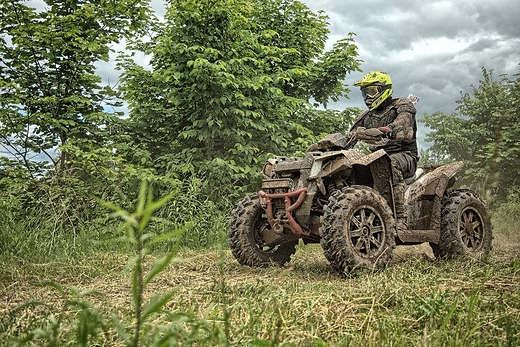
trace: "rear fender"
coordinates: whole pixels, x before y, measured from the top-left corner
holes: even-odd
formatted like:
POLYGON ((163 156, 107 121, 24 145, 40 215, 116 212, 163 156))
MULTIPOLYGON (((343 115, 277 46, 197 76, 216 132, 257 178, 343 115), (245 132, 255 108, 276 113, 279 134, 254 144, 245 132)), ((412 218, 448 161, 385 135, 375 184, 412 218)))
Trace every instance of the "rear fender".
POLYGON ((458 161, 449 164, 443 165, 430 172, 424 174, 409 186, 405 195, 406 201, 413 201, 422 196, 431 196, 435 195, 441 198, 446 190, 455 184, 456 179, 455 175, 464 165, 462 161, 458 161))
POLYGON ((425 174, 420 177, 408 187, 405 193, 405 200, 409 208, 408 213, 408 218, 410 229, 415 230, 429 230, 437 234, 440 234, 440 220, 442 199, 445 191, 455 183, 456 179, 455 175, 463 166, 463 162, 459 161, 441 166, 432 171, 425 174))

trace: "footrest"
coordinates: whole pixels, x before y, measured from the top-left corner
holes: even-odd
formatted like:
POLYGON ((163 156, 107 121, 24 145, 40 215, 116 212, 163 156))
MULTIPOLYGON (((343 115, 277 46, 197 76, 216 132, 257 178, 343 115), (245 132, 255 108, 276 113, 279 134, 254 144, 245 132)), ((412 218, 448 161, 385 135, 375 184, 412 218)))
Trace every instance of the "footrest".
POLYGON ((420 243, 429 242, 438 243, 439 241, 440 235, 439 231, 430 229, 424 230, 398 230, 397 234, 400 240, 404 243, 420 243))

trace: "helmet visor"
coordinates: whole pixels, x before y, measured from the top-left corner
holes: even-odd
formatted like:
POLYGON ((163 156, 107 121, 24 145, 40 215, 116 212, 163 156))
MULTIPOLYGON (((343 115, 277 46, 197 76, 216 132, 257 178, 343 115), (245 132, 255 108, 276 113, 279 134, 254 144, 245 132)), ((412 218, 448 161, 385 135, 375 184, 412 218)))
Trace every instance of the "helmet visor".
POLYGON ((374 85, 370 85, 372 86, 369 86, 361 88, 362 95, 364 99, 370 98, 374 98, 381 92, 383 88, 380 86, 374 85))

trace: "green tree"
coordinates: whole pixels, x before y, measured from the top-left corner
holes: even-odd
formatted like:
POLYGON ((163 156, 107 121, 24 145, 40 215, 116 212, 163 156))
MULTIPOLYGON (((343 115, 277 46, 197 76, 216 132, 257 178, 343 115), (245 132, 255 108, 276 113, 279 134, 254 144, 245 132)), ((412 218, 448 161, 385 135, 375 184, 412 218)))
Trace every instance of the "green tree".
POLYGON ((343 82, 346 75, 353 71, 359 71, 359 60, 357 60, 357 48, 353 43, 353 33, 335 43, 330 51, 325 51, 325 43, 329 35, 328 22, 328 16, 321 11, 314 13, 304 4, 298 1, 288 0, 278 0, 260 1, 252 1, 253 9, 251 16, 257 26, 256 31, 274 31, 276 35, 260 38, 260 43, 266 46, 291 49, 293 51, 285 53, 280 61, 271 62, 271 70, 289 70, 295 67, 304 67, 306 73, 292 76, 290 83, 284 83, 281 88, 285 94, 313 102, 316 106, 328 104, 329 100, 338 101, 341 96, 348 97, 349 90, 343 82))
POLYGON ((520 148, 517 143, 520 136, 520 126, 517 120, 520 113, 520 80, 516 74, 516 80, 510 80, 504 75, 500 81, 494 81, 492 71, 483 69, 483 79, 473 89, 472 95, 465 93, 459 101, 458 112, 451 115, 446 115, 439 112, 425 116, 422 121, 432 130, 425 139, 433 143, 430 151, 438 158, 464 161, 466 168, 466 178, 465 183, 473 187, 490 198, 500 201, 504 200, 511 188, 519 186, 518 174, 520 170, 520 148))
MULTIPOLYGON (((108 200, 116 199, 135 192, 131 184, 138 184, 149 172, 128 166, 111 150, 116 146, 112 135, 118 126, 118 114, 106 112, 107 105, 118 102, 115 91, 102 83, 101 78, 96 75, 96 63, 108 60, 113 45, 125 38, 139 34, 149 20, 148 0, 46 0, 40 3, 46 7, 38 9, 28 6, 24 0, 0 0, 0 148, 11 155, 0 160, 0 188, 4 189, 0 203, 9 205, 18 228, 33 231, 36 227, 41 233, 61 231, 76 235, 76 230, 100 213, 93 196, 101 196, 108 200)), ((129 205, 127 200, 117 202, 121 205, 129 205)))
POLYGON ((115 94, 111 87, 100 85, 101 78, 95 74, 96 62, 108 60, 112 45, 141 29, 148 18, 147 0, 45 0, 45 8, 41 10, 26 6, 22 0, 1 0, 0 8, 0 145, 28 169, 33 170, 35 164, 34 155, 41 155, 56 168, 65 169, 69 157, 79 150, 83 152, 102 147, 106 143, 102 129, 114 116, 104 111, 104 106, 109 105, 115 94), (59 151, 61 155, 56 156, 55 150, 59 151))
POLYGON ((123 90, 131 108, 129 130, 139 148, 146 148, 136 159, 165 173, 178 175, 189 174, 201 175, 213 184, 212 191, 229 194, 241 185, 246 185, 258 175, 257 163, 270 153, 283 154, 300 150, 323 130, 322 124, 329 122, 341 124, 342 118, 333 113, 321 113, 323 120, 311 109, 310 102, 326 105, 327 101, 346 94, 348 90, 342 81, 348 72, 358 69, 357 53, 352 36, 337 43, 331 51, 324 52, 324 44, 328 33, 326 18, 323 14, 315 14, 299 1, 260 0, 173 0, 169 4, 164 25, 158 27, 157 33, 148 44, 138 43, 134 46, 151 55, 151 70, 139 65, 128 56, 122 58, 120 66, 123 70, 123 90), (301 147, 294 149, 297 138, 301 147))

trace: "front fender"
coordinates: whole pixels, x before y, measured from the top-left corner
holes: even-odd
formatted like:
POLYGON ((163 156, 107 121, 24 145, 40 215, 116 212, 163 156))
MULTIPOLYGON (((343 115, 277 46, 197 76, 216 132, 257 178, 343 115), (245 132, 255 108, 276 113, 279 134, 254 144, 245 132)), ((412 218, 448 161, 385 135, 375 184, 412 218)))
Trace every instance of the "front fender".
POLYGON ((341 150, 339 151, 332 151, 326 152, 319 156, 315 157, 308 179, 313 180, 317 178, 321 178, 330 176, 336 174, 337 172, 350 170, 355 165, 367 165, 385 155, 386 153, 382 150, 366 155, 358 151, 352 150, 341 150))

